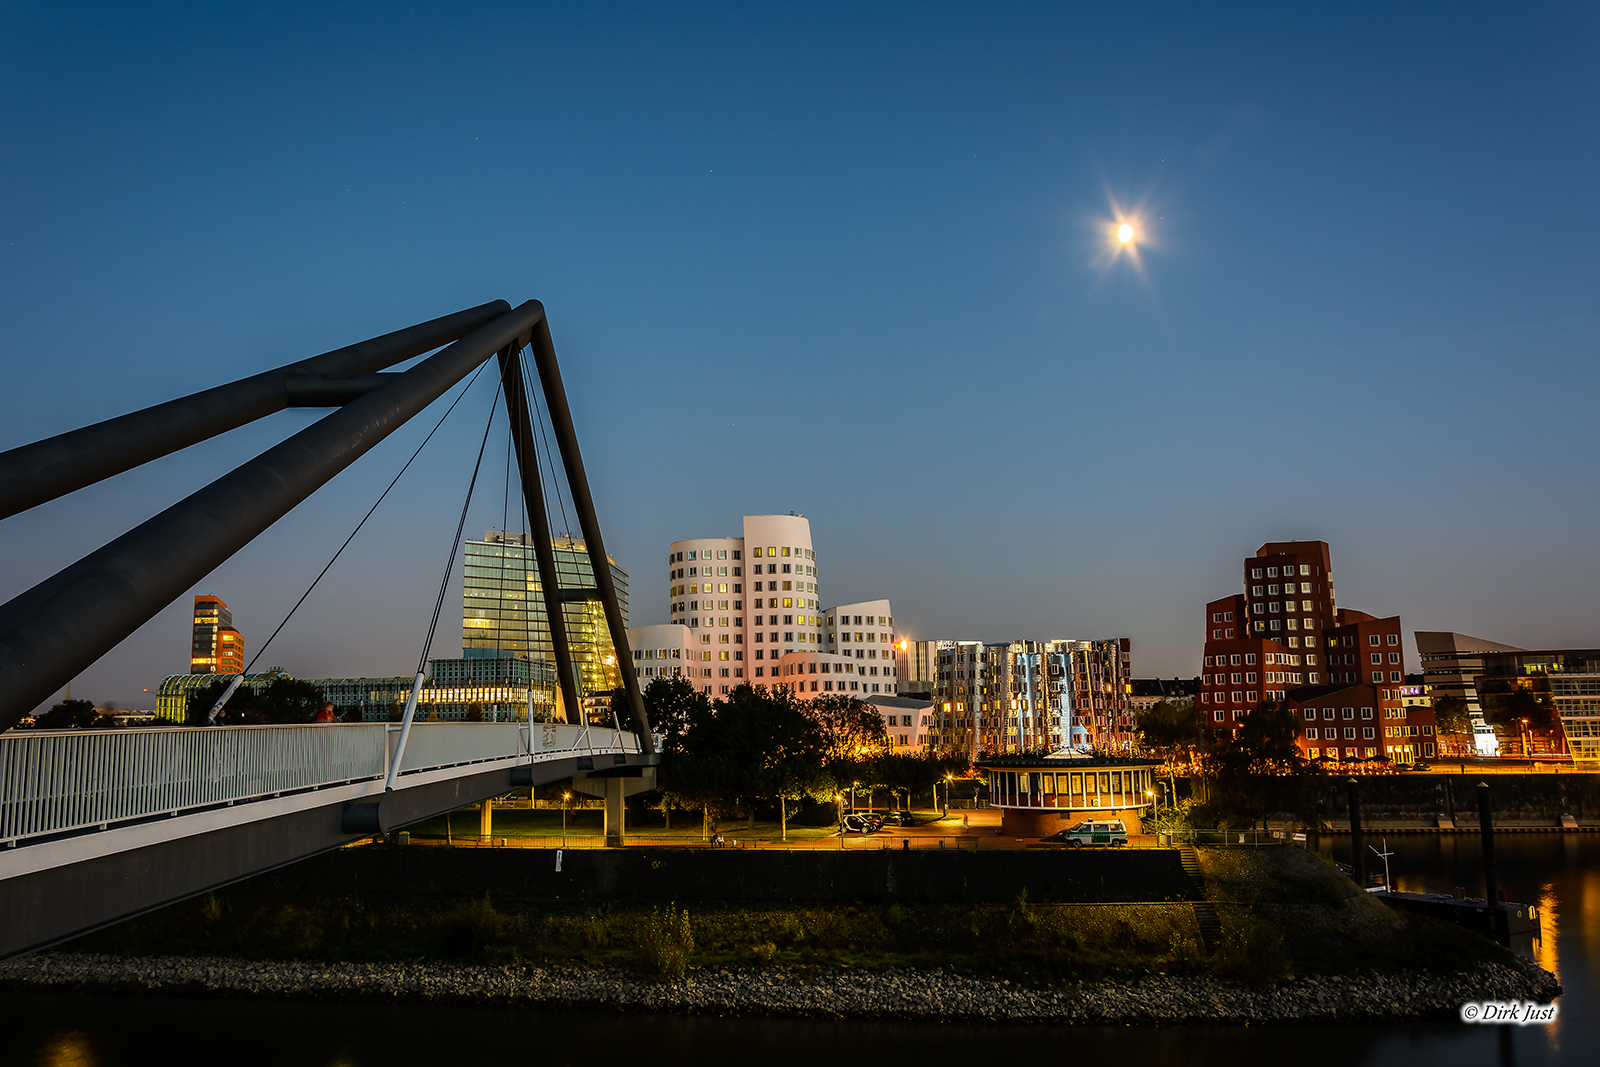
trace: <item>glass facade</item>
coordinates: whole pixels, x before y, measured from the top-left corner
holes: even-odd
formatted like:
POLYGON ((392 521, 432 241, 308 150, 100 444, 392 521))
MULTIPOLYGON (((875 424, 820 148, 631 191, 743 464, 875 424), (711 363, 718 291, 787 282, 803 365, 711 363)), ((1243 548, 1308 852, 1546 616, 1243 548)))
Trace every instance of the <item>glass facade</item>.
MULTIPOLYGON (((502 658, 553 662, 554 656, 534 551, 522 535, 488 531, 483 540, 466 542, 463 602, 463 650, 467 660, 502 658)), ((623 682, 601 602, 597 599, 562 605, 581 695, 619 688, 623 682)), ((597 589, 588 552, 582 540, 562 538, 553 542, 559 581, 564 589, 597 589)), ((628 575, 607 558, 625 623, 628 615, 628 575)))
MULTIPOLYGON (((429 678, 419 695, 417 721, 466 721, 480 719, 491 722, 529 721, 553 721, 556 682, 553 663, 504 657, 430 660, 429 678)), ((320 690, 342 721, 398 721, 415 680, 409 676, 303 679, 320 690)), ((158 689, 157 715, 174 722, 184 721, 191 692, 216 682, 229 680, 229 675, 176 675, 165 678, 158 689)), ((245 677, 243 686, 259 693, 278 678, 293 678, 280 667, 245 677)))

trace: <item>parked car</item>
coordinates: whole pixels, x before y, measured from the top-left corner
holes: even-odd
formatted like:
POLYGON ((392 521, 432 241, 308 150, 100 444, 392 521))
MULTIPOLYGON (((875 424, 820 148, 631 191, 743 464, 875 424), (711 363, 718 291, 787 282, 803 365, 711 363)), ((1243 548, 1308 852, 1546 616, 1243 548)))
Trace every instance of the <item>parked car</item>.
POLYGON ((841 828, 844 833, 870 833, 875 832, 881 827, 881 821, 875 818, 860 814, 848 814, 843 817, 841 828))
POLYGON ((1128 837, 1123 820, 1095 821, 1087 820, 1042 839, 1046 842, 1064 844, 1071 847, 1096 846, 1107 846, 1118 847, 1127 845, 1128 837))
POLYGON ((890 825, 905 827, 915 826, 916 822, 913 813, 908 811, 896 811, 889 814, 886 821, 890 825))

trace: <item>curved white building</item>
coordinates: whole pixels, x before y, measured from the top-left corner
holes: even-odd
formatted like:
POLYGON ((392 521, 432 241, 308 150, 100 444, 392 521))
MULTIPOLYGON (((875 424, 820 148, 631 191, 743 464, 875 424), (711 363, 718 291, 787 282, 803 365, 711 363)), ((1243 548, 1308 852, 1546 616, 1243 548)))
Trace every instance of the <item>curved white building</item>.
POLYGON ((899 674, 895 632, 889 599, 881 599, 829 607, 824 613, 826 651, 860 661, 855 666, 865 692, 869 686, 872 693, 896 694, 899 674))
POLYGON ((742 682, 770 679, 777 660, 790 651, 820 651, 825 647, 819 569, 807 518, 792 514, 744 516, 742 537, 688 539, 671 543, 669 554, 670 620, 689 629, 692 645, 702 654, 701 665, 712 664, 711 695, 723 695, 742 682))
POLYGON ((628 641, 633 657, 640 686, 644 688, 658 678, 683 677, 702 689, 709 684, 711 664, 699 662, 700 653, 690 629, 673 623, 635 627, 628 629, 628 641))

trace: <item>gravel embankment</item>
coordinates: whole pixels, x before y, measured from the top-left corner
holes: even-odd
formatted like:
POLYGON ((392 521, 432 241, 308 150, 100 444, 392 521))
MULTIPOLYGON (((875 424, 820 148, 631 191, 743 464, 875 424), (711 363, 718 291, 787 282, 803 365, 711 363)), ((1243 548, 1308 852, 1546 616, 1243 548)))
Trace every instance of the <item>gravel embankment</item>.
POLYGON ((325 1000, 333 999, 582 1008, 625 1011, 816 1018, 893 1018, 923 1021, 1109 1023, 1343 1022, 1455 1017, 1462 1002, 1517 999, 1547 1002, 1561 992, 1553 976, 1530 963, 1481 965, 1477 970, 1445 976, 1416 972, 1367 973, 1335 977, 1297 977, 1269 987, 1248 987, 1205 977, 1147 975, 1136 979, 1043 987, 969 977, 942 970, 867 972, 782 967, 699 969, 677 984, 658 983, 617 970, 575 967, 469 966, 429 963, 368 964, 46 953, 0 964, 0 987, 16 991, 70 991, 325 1000))

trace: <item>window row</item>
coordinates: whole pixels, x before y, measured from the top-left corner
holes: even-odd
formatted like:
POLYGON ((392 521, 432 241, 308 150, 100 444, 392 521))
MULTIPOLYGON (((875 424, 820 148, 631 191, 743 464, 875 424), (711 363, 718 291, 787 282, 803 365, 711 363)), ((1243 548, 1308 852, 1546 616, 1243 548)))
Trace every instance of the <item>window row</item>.
MULTIPOLYGON (((784 547, 780 548, 768 547, 764 551, 767 558, 790 557, 802 557, 808 559, 814 559, 814 551, 810 549, 784 547)), ((753 558, 762 558, 764 550, 760 547, 755 547, 752 553, 753 558)))
MULTIPOLYGON (((785 591, 796 591, 815 592, 816 588, 814 583, 783 581, 780 588, 785 591)), ((779 583, 775 581, 768 581, 765 588, 769 591, 779 591, 779 583)), ((758 592, 762 590, 762 583, 756 582, 753 590, 758 592)))
MULTIPOLYGON (((1313 577, 1313 569, 1311 565, 1299 565, 1299 575, 1303 577, 1313 577)), ((1275 578, 1280 576, 1280 567, 1267 567, 1265 571, 1266 578, 1275 578)), ((1281 567, 1282 577, 1290 577, 1295 575, 1295 565, 1281 567)), ((1261 579, 1263 575, 1263 568, 1253 568, 1251 572, 1251 579, 1261 579)))
MULTIPOLYGON (((1346 719, 1354 719, 1356 710, 1352 707, 1344 707, 1338 710, 1339 717, 1346 719)), ((1332 707, 1324 707, 1320 709, 1322 718, 1330 720, 1335 718, 1336 709, 1332 707)), ((1316 719, 1318 715, 1318 708, 1308 707, 1304 709, 1304 718, 1309 721, 1316 719)), ((1362 707, 1360 711, 1360 718, 1369 720, 1374 717, 1373 707, 1362 707)))
MULTIPOLYGON (((1280 596, 1280 586, 1275 584, 1266 586, 1256 585, 1251 587, 1251 596, 1259 598, 1265 596, 1280 596)), ((1293 595, 1297 591, 1294 583, 1289 583, 1281 587, 1281 595, 1293 595)), ((1300 583, 1298 593, 1309 594, 1313 592, 1312 583, 1300 583)), ((1312 610, 1309 605, 1304 610, 1312 610)))
MULTIPOLYGON (((706 549, 704 550, 692 550, 669 553, 669 564, 684 561, 686 554, 689 561, 694 561, 697 557, 703 560, 711 560, 715 551, 715 558, 721 560, 731 559, 736 560, 742 559, 740 550, 731 550, 723 549, 714 550, 706 549)), ((760 555, 759 548, 755 554, 760 555)))
MULTIPOLYGON (((730 602, 726 600, 715 601, 711 600, 679 602, 671 606, 671 610, 674 614, 689 611, 695 611, 730 610, 730 602)), ((731 610, 739 611, 743 610, 743 600, 733 600, 731 610)), ((743 625, 742 620, 737 620, 734 625, 743 625)), ((713 625, 708 620, 707 625, 713 625)), ((759 602, 755 606, 760 607, 759 602)))
MULTIPOLYGON (((1307 727, 1305 733, 1307 740, 1319 740, 1319 733, 1328 740, 1334 740, 1339 739, 1341 728, 1337 727, 1320 728, 1316 727, 1307 727)), ((1356 738, 1356 727, 1342 727, 1343 738, 1352 740, 1356 738)), ((1372 740, 1375 736, 1375 727, 1361 727, 1363 738, 1372 740)))

